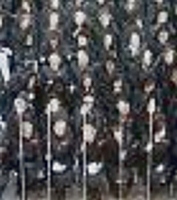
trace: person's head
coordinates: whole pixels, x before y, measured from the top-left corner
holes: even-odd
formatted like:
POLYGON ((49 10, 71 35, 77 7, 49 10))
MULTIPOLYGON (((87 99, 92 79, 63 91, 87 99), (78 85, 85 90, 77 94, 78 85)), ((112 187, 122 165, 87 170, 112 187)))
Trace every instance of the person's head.
POLYGON ((147 94, 152 93, 150 92, 154 91, 155 87, 155 81, 152 79, 150 78, 146 80, 144 84, 144 92, 147 94))
POLYGON ((55 135, 59 137, 60 137, 64 136, 66 132, 67 124, 65 120, 61 119, 60 119, 56 121, 53 126, 53 130, 55 135))
POLYGON ((118 94, 122 92, 123 86, 123 84, 122 79, 119 79, 115 80, 113 84, 113 88, 114 94, 118 94))
POLYGON ((94 139, 95 141, 96 133, 96 129, 90 124, 85 124, 83 128, 83 137, 84 141, 89 143, 93 143, 94 139))
POLYGON ((172 82, 176 85, 177 85, 177 68, 175 68, 172 70, 171 77, 170 78, 172 82))
POLYGON ((29 121, 24 121, 22 125, 23 127, 23 137, 27 139, 30 139, 32 137, 33 133, 33 124, 29 121))
POLYGON ((50 111, 55 113, 55 112, 59 111, 60 100, 59 102, 58 98, 54 98, 56 97, 52 98, 51 99, 49 103, 50 107, 50 111))
POLYGON ((50 0, 50 5, 53 10, 54 8, 54 10, 59 8, 60 2, 59 0, 50 0))
POLYGON ((86 74, 83 79, 83 85, 85 89, 86 87, 86 89, 91 87, 92 85, 92 81, 91 77, 87 74, 86 74))
POLYGON ((105 68, 106 66, 106 71, 110 77, 112 75, 114 71, 116 66, 115 67, 115 63, 114 60, 108 59, 106 62, 105 68))
POLYGON ((48 61, 49 59, 49 65, 51 70, 55 72, 58 72, 59 68, 61 64, 61 57, 55 52, 51 54, 50 55, 48 61))
POLYGON ((91 95, 88 95, 84 96, 84 100, 83 98, 84 103, 87 107, 91 109, 93 107, 94 103, 94 97, 91 95))
POLYGON ((21 114, 26 110, 27 106, 26 93, 25 92, 21 92, 18 96, 14 101, 14 106, 17 113, 17 114, 21 114))
POLYGON ((31 6, 29 1, 26 0, 22 2, 22 10, 27 11, 25 12, 30 13, 31 9, 31 6))

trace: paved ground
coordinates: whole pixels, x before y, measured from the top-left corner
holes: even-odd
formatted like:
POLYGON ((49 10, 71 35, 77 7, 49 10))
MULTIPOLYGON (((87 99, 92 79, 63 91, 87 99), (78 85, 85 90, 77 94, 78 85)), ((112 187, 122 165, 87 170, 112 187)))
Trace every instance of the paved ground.
MULTIPOLYGON (((16 189, 15 185, 16 183, 14 179, 12 179, 8 184, 2 196, 2 199, 0 200, 19 200, 19 199, 16 195, 16 189)), ((122 200, 145 200, 145 199, 143 195, 143 188, 139 187, 134 187, 130 196, 125 199, 122 200)), ((70 190, 68 190, 66 200, 81 200, 83 199, 81 193, 78 188, 74 187, 70 190)), ((45 192, 39 192, 41 193, 34 192, 30 192, 28 198, 28 200, 47 200, 45 192)), ((173 195, 173 197, 169 197, 164 189, 161 193, 152 198, 152 200, 175 200, 177 199, 177 195, 173 195)), ((116 199, 109 196, 109 197, 106 198, 106 200, 116 200, 116 199)), ((52 200, 60 200, 57 198, 52 198, 52 200)), ((93 200, 95 200, 94 198, 93 200)))

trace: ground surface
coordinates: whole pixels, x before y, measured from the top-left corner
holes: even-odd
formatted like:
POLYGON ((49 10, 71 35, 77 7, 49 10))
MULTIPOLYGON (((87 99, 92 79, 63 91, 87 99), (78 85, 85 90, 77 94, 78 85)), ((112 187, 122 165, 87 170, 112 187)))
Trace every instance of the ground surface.
MULTIPOLYGON (((2 199, 3 200, 19 200, 19 198, 15 195, 16 191, 16 188, 13 181, 10 181, 3 194, 2 199)), ((83 199, 80 191, 75 187, 71 188, 73 189, 68 190, 66 200, 81 200, 83 199)), ((145 199, 141 193, 138 194, 140 195, 137 195, 137 191, 141 191, 140 192, 143 190, 143 188, 134 188, 130 196, 125 199, 122 200, 145 200, 145 199)), ((170 197, 164 190, 164 191, 163 191, 155 197, 152 198, 152 200, 175 200, 177 199, 177 195, 174 194, 173 197, 170 197)), ((47 200, 44 193, 43 194, 35 192, 30 192, 29 197, 28 195, 28 200, 47 200)), ((116 199, 110 196, 106 198, 108 199, 106 200, 114 200, 116 199)), ((52 198, 52 200, 58 200, 58 198, 52 198)), ((93 200, 95 200, 94 198, 93 200)))

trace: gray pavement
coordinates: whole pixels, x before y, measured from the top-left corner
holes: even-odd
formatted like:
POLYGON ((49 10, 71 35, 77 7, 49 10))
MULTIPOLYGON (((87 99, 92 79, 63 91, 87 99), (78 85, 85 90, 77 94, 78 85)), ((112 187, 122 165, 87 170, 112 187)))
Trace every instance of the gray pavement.
MULTIPOLYGON (((16 191, 16 178, 14 177, 12 177, 7 185, 7 186, 0 200, 20 200, 18 196, 17 198, 16 191)), ((142 187, 144 186, 138 185, 133 187, 130 193, 127 197, 127 198, 121 200, 146 200, 144 195, 145 193, 145 188, 142 187)), ((82 200, 82 190, 74 185, 73 186, 71 189, 67 189, 67 191, 66 200, 82 200)), ((174 197, 169 197, 169 195, 167 195, 167 190, 163 189, 162 190, 162 191, 152 197, 152 200, 176 200, 177 198, 176 188, 172 188, 174 189, 172 194, 173 196, 174 197)), ((47 200, 46 197, 46 191, 44 188, 44 190, 33 192, 35 191, 28 192, 28 199, 26 200, 47 200)), ((116 199, 112 197, 110 195, 105 199, 108 200, 118 200, 118 198, 116 199)), ((58 200, 58 199, 54 194, 52 200, 58 200)))

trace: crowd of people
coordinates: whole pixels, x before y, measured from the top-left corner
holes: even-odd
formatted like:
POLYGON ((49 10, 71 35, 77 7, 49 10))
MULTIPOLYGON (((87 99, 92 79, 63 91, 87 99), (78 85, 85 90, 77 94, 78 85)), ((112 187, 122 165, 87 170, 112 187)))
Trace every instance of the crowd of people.
POLYGON ((43 1, 37 0, 10 0, 0 2, 0 158, 0 195, 2 194, 9 180, 11 174, 17 177, 17 192, 22 200, 27 199, 28 191, 45 188, 47 200, 54 199, 53 192, 58 198, 65 199, 67 188, 76 185, 81 188, 83 199, 89 198, 94 200, 107 199, 110 194, 121 199, 128 196, 134 186, 140 186, 145 188, 144 196, 148 200, 152 199, 153 195, 176 183, 177 158, 177 54, 176 41, 177 27, 177 2, 173 0, 126 0, 108 0, 72 0, 68 1, 60 0, 43 1))

